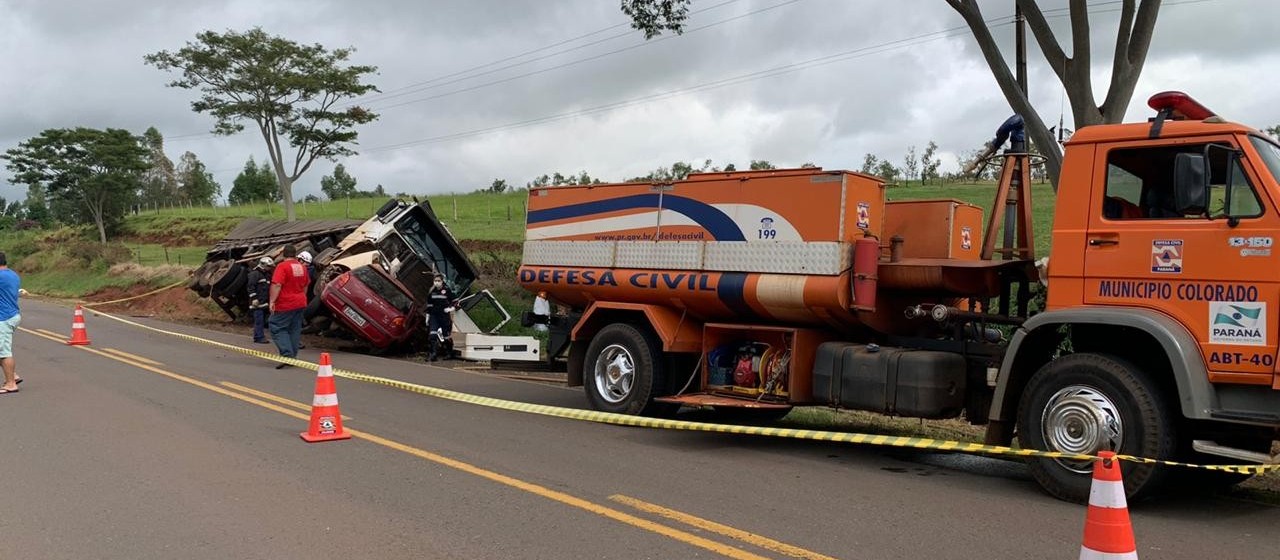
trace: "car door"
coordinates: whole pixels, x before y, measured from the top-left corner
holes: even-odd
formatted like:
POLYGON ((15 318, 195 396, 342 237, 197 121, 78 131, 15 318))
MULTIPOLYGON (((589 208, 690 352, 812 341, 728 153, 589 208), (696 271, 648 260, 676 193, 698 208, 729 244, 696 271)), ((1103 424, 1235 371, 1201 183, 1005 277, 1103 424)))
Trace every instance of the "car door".
POLYGON ((1096 305, 1141 307, 1156 310, 1179 321, 1198 340, 1213 381, 1271 384, 1277 343, 1277 302, 1280 298, 1276 276, 1280 249, 1273 247, 1278 218, 1271 201, 1257 192, 1258 178, 1246 160, 1229 158, 1229 147, 1240 147, 1231 136, 1116 143, 1100 146, 1094 176, 1106 178, 1104 184, 1095 186, 1085 249, 1085 302, 1096 305), (1211 186, 1207 211, 1185 212, 1175 204, 1173 191, 1174 163, 1179 154, 1206 154, 1211 186), (1225 215, 1225 184, 1231 180, 1231 221, 1225 215))

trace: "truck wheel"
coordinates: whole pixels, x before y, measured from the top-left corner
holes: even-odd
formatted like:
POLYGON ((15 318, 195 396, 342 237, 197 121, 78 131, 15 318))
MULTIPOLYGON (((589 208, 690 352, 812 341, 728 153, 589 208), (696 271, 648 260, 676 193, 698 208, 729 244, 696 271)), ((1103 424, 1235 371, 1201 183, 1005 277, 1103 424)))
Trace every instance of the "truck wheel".
POLYGON ((664 385, 664 375, 660 344, 651 336, 630 324, 616 323, 604 327, 594 336, 586 354, 584 387, 589 405, 595 410, 626 414, 641 415, 658 413, 662 407, 652 401, 664 385))
POLYGON ((228 290, 231 288, 238 278, 246 273, 243 266, 232 261, 225 261, 225 266, 219 268, 218 272, 210 279, 213 293, 220 295, 229 296, 228 290))
POLYGON ((221 295, 225 297, 234 299, 243 293, 247 283, 247 278, 248 272, 245 266, 241 265, 237 265, 231 270, 234 277, 226 287, 221 291, 221 295))
MULTIPOLYGON (((1172 459, 1176 453, 1175 420, 1162 394, 1146 375, 1129 361, 1111 355, 1079 353, 1057 359, 1044 366, 1031 378, 1021 400, 1018 417, 1019 444, 1024 448, 1095 455, 1100 450, 1113 450, 1119 454, 1158 459, 1172 459)), ((1092 462, 1065 459, 1031 458, 1029 464, 1032 475, 1047 492, 1061 499, 1083 503, 1087 501, 1092 483, 1092 462)), ((1122 466, 1126 495, 1135 500, 1154 492, 1166 479, 1170 468, 1127 462, 1122 466)))

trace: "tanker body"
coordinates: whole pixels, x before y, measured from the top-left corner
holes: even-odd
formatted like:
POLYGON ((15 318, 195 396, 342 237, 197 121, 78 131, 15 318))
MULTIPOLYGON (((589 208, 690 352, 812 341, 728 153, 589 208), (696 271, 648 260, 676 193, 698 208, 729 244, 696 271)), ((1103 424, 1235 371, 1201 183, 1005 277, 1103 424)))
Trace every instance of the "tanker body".
MULTIPOLYGON (((667 184, 636 183, 538 188, 530 192, 526 240, 519 281, 527 290, 542 291, 569 311, 552 331, 551 359, 567 352, 571 384, 584 384, 584 376, 603 379, 585 383, 592 405, 604 410, 638 412, 680 404, 786 411, 794 404, 821 401, 827 396, 813 396, 811 372, 818 343, 836 340, 874 341, 888 337, 937 338, 947 325, 906 316, 902 311, 925 302, 953 309, 963 298, 997 290, 989 273, 999 267, 981 266, 973 234, 983 225, 981 209, 952 200, 886 202, 884 181, 861 173, 804 169, 692 174, 685 180, 667 184), (590 346, 600 332, 614 324, 635 325, 636 335, 660 349, 669 366, 681 370, 656 381, 610 382, 607 371, 587 362, 602 359, 590 346), (739 355, 753 359, 752 371, 730 381, 724 372, 739 355), (793 352, 795 364, 772 363, 793 352), (692 393, 675 394, 682 385, 696 388, 692 393)), ((953 414, 951 408, 930 416, 953 414)))

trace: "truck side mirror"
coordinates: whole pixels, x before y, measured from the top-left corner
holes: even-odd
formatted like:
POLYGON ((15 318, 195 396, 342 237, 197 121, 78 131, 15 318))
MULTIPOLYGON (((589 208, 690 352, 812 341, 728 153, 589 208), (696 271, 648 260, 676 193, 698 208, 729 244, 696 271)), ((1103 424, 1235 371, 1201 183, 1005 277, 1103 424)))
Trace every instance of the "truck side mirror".
POLYGON ((1207 212, 1208 187, 1208 179, 1205 168, 1205 158, 1202 154, 1184 153, 1177 153, 1174 160, 1174 200, 1177 212, 1183 215, 1200 215, 1207 212))

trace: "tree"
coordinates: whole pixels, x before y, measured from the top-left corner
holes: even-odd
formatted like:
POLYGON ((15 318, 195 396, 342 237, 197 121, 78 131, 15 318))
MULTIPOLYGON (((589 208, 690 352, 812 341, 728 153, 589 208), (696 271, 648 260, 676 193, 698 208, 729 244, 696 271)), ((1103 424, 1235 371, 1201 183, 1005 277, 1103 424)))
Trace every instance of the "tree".
POLYGON ((1280 125, 1275 125, 1275 126, 1265 129, 1264 132, 1277 139, 1280 139, 1280 125))
POLYGON ((766 160, 750 160, 749 167, 752 170, 771 170, 777 168, 773 164, 766 160))
POLYGON ((506 192, 508 190, 508 186, 505 180, 501 179, 494 179, 489 188, 489 192, 498 194, 506 192))
POLYGON ((154 127, 150 127, 143 133, 143 143, 148 151, 147 159, 148 169, 144 172, 141 180, 140 201, 145 204, 151 204, 172 200, 179 195, 177 174, 173 163, 164 152, 163 138, 160 132, 154 127))
POLYGON ((727 172, 735 172, 736 170, 736 166, 732 163, 730 163, 725 166, 724 171, 727 172))
POLYGON ((930 140, 925 149, 921 157, 921 177, 922 183, 939 177, 938 172, 940 165, 940 159, 937 155, 938 146, 934 141, 930 140))
POLYGON ((372 194, 375 197, 386 197, 388 196, 384 188, 381 184, 378 184, 372 194))
MULTIPOLYGON (((1073 56, 1067 57, 1035 0, 1016 0, 1047 62, 1063 85, 1072 108, 1076 130, 1089 125, 1121 122, 1131 99, 1151 42, 1161 0, 1121 0, 1119 28, 1113 55, 1110 83, 1103 102, 1098 104, 1094 96, 1091 78, 1090 31, 1087 0, 1069 0, 1073 56)), ((1056 140, 1018 85, 991 33, 986 20, 979 9, 977 0, 945 0, 966 22, 1003 94, 1015 113, 1022 115, 1032 142, 1042 146, 1056 146, 1056 140)), ((681 32, 687 19, 690 0, 622 0, 621 10, 632 19, 632 28, 642 30, 648 39, 667 31, 681 32)), ((1056 191, 1062 158, 1061 150, 1047 148, 1044 154, 1050 177, 1056 191)))
POLYGON ((881 160, 878 164, 874 174, 882 178, 887 182, 892 182, 896 180, 900 174, 900 170, 887 160, 881 160))
POLYGON ((804 168, 817 168, 818 166, 812 162, 805 162, 799 167, 804 168))
POLYGON ((353 196, 357 193, 357 180, 346 172, 344 164, 339 163, 335 167, 331 175, 322 177, 320 183, 320 187, 325 196, 330 200, 339 200, 353 196))
POLYGON ((232 189, 228 196, 228 202, 236 204, 248 204, 263 200, 279 202, 280 192, 276 185, 276 178, 269 167, 265 164, 258 166, 251 155, 241 173, 234 179, 232 189))
POLYGON ((211 205, 217 197, 221 195, 221 187, 213 178, 212 174, 208 172, 204 163, 200 161, 194 153, 187 151, 181 157, 177 172, 178 187, 180 192, 180 199, 193 204, 204 205, 211 205))
POLYGON ((880 162, 878 157, 870 153, 865 154, 863 163, 859 171, 864 174, 875 174, 880 166, 880 162))
POLYGON ((267 146, 288 222, 296 220, 291 186, 318 158, 333 159, 356 154, 351 147, 357 139, 356 126, 376 119, 377 115, 357 105, 338 108, 338 102, 377 90, 375 86, 361 83, 361 76, 377 71, 373 66, 344 64, 353 52, 351 48, 328 50, 320 45, 302 45, 280 37, 271 36, 256 27, 246 32, 228 31, 222 34, 207 30, 197 35, 196 41, 175 52, 163 51, 145 56, 144 61, 162 70, 182 70, 182 77, 168 84, 171 88, 200 89, 201 97, 191 105, 194 111, 211 114, 215 119, 213 134, 230 135, 244 130, 244 120, 255 123, 267 146), (287 154, 280 141, 283 136, 295 153, 287 154), (292 166, 286 171, 286 157, 292 166))
POLYGON ((908 149, 904 157, 904 164, 902 169, 905 173, 907 182, 914 179, 919 171, 919 159, 916 151, 916 147, 912 144, 908 149))
POLYGON ((140 143, 140 139, 125 130, 117 129, 100 130, 80 127, 73 129, 49 129, 9 150, 1 157, 8 161, 7 167, 13 174, 13 183, 40 187, 43 193, 55 202, 62 202, 75 209, 72 216, 79 222, 91 221, 97 228, 100 242, 106 243, 108 231, 114 231, 122 221, 126 210, 135 198, 142 173, 149 168, 147 160, 148 150, 140 143))
MULTIPOLYGON (((1091 77, 1090 28, 1087 0, 1070 0, 1072 56, 1067 57, 1035 0, 1016 0, 1047 62, 1062 83, 1071 106, 1076 130, 1089 125, 1121 122, 1131 99, 1151 42, 1161 0, 1122 0, 1120 22, 1112 58, 1110 82, 1106 96, 1101 104, 1096 102, 1091 77)), ((1062 155, 1055 138, 1018 85, 995 41, 976 0, 947 0, 948 4, 964 18, 1003 94, 1015 112, 1023 116, 1031 141, 1042 148, 1051 181, 1056 191, 1062 160, 1062 155)))

